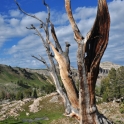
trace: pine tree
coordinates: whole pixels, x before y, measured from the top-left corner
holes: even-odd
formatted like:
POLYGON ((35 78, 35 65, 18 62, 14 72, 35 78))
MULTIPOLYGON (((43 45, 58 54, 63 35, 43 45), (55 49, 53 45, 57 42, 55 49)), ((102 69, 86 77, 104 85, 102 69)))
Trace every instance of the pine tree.
POLYGON ((38 96, 37 97, 37 93, 36 89, 34 89, 33 94, 33 98, 37 98, 38 96))

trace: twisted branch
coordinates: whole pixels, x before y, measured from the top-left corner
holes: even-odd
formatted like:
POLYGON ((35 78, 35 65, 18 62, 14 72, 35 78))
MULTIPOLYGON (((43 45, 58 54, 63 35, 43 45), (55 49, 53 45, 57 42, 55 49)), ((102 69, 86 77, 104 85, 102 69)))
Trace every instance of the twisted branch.
POLYGON ((50 70, 51 72, 50 68, 43 57, 39 56, 42 58, 40 59, 35 56, 33 54, 32 57, 40 61, 44 64, 45 64, 49 72, 50 70))

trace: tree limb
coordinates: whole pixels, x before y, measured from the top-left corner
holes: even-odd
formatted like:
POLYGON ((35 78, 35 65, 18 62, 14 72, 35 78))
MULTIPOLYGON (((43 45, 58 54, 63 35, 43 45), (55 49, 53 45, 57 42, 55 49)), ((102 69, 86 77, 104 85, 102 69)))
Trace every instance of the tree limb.
POLYGON ((46 20, 46 24, 45 28, 47 43, 49 40, 49 29, 48 28, 50 20, 50 9, 48 5, 48 4, 45 3, 45 0, 42 0, 44 5, 47 7, 48 16, 47 16, 46 20))
POLYGON ((47 7, 48 17, 47 18, 49 22, 50 20, 50 9, 48 4, 46 4, 45 0, 42 0, 44 5, 47 7))
POLYGON ((69 20, 72 27, 74 33, 74 37, 77 42, 82 41, 84 38, 81 34, 79 29, 73 17, 72 11, 71 8, 71 0, 65 0, 65 6, 68 17, 69 20))
POLYGON ((50 22, 51 29, 51 33, 53 38, 54 39, 57 50, 61 53, 63 53, 63 51, 57 37, 56 34, 54 27, 54 24, 53 26, 52 22, 50 22))
POLYGON ((71 78, 68 76, 70 68, 70 65, 68 65, 67 61, 64 55, 63 57, 63 54, 60 54, 55 48, 51 42, 50 41, 50 45, 55 55, 55 59, 56 59, 59 65, 60 73, 61 78, 67 93, 69 100, 71 103, 73 107, 73 108, 78 109, 79 109, 78 99, 78 95, 76 90, 74 86, 72 80, 73 82, 72 78, 71 78))
POLYGON ((20 6, 16 0, 14 0, 16 4, 17 5, 19 10, 26 15, 36 19, 36 20, 40 21, 42 25, 45 25, 45 23, 37 17, 34 15, 29 14, 27 13, 23 10, 22 10, 20 6))
POLYGON ((65 42, 66 46, 65 50, 65 54, 68 55, 69 54, 69 50, 70 44, 69 42, 65 42))
POLYGON ((36 31, 38 36, 42 39, 44 47, 48 49, 50 49, 47 42, 45 40, 42 35, 38 30, 32 23, 31 26, 35 31, 36 31))
POLYGON ((40 56, 42 58, 40 59, 35 56, 33 54, 32 57, 40 61, 44 64, 45 64, 49 72, 50 70, 51 72, 50 68, 44 59, 40 56))

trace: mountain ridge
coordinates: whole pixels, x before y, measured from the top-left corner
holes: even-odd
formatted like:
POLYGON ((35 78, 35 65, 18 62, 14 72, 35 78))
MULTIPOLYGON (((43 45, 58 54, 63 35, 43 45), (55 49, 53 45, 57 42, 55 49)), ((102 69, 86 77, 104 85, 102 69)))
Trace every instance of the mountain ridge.
POLYGON ((122 66, 108 61, 104 61, 106 62, 101 62, 100 65, 101 68, 111 70, 109 69, 113 68, 117 69, 121 67, 122 66))

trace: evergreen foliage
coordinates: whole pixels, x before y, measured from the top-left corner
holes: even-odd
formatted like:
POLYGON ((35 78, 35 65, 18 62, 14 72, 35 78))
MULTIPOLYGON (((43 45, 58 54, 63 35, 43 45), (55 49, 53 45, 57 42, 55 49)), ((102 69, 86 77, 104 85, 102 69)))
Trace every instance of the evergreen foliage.
POLYGON ((0 91, 0 99, 5 99, 5 91, 0 91))
POLYGON ((123 66, 121 67, 120 68, 116 70, 113 68, 110 70, 108 76, 104 78, 101 82, 100 94, 103 98, 103 101, 111 101, 111 100, 120 98, 124 96, 124 68, 123 66))
POLYGON ((56 89, 54 85, 50 84, 49 85, 43 86, 41 88, 41 92, 46 92, 48 94, 53 92, 57 90, 56 89))
POLYGON ((38 96, 37 97, 37 93, 36 89, 34 89, 33 94, 33 98, 37 98, 38 96))
POLYGON ((22 100, 24 97, 23 93, 19 91, 16 95, 16 100, 22 100))
POLYGON ((120 112, 124 114, 124 103, 121 103, 120 106, 120 112))

